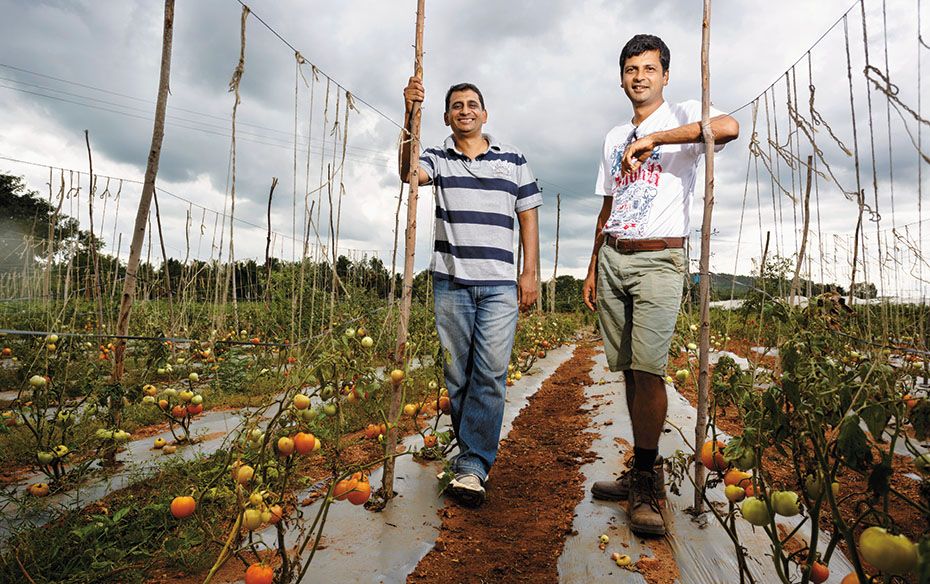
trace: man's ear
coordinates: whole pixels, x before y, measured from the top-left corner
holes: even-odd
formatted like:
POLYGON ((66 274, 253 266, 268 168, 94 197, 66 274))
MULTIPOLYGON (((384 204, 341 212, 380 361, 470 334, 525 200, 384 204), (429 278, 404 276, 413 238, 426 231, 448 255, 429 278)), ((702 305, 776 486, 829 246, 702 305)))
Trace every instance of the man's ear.
POLYGON ((668 85, 669 79, 669 71, 666 69, 663 73, 663 87, 668 85))
POLYGON ((482 124, 483 124, 487 123, 488 119, 488 114, 487 110, 482 110, 482 124))
POLYGON ((448 112, 444 112, 443 117, 444 122, 445 126, 450 126, 450 121, 448 112))

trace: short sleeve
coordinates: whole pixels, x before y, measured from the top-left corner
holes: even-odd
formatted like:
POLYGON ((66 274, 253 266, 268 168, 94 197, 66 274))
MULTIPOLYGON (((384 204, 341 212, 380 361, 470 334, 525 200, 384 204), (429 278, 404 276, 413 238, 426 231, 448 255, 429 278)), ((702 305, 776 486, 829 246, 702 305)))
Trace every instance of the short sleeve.
POLYGON ((436 161, 436 154, 435 149, 429 148, 424 151, 419 158, 420 166, 427 175, 432 183, 435 177, 436 161))
POLYGON ((514 210, 518 213, 532 209, 542 205, 542 194, 536 182, 535 176, 522 154, 518 155, 518 164, 516 168, 517 186, 517 196, 514 210))
MULTIPOLYGON (((700 123, 702 120, 702 102, 695 100, 691 100, 680 103, 681 113, 681 125, 692 123, 700 123)), ((703 141, 687 145, 696 157, 705 153, 703 141)), ((712 106, 708 109, 710 118, 726 114, 712 106)), ((714 151, 717 152, 721 151, 725 145, 715 143, 714 151)))
POLYGON ((605 142, 602 148, 598 169, 597 177, 594 191, 596 196, 607 197, 612 196, 612 176, 609 169, 610 163, 607 154, 607 141, 605 138, 605 142))

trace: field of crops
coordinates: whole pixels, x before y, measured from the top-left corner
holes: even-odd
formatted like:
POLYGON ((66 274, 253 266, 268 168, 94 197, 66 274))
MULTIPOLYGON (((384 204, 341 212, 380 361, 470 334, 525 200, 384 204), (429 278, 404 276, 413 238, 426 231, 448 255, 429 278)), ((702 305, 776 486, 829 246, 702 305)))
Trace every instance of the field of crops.
MULTIPOLYGON (((841 14, 824 3, 791 4, 789 20, 759 4, 717 36, 734 64, 722 76, 733 89, 797 49, 762 16, 802 29, 830 12, 813 45, 750 101, 715 88, 720 117, 733 131, 713 149, 709 68, 710 12, 669 14, 668 36, 685 48, 702 26, 701 74, 676 86, 704 93, 701 136, 666 142, 632 132, 658 188, 664 146, 700 149, 706 187, 685 201, 684 237, 662 238, 664 249, 684 247, 674 286, 635 294, 683 296, 663 378, 668 407, 659 445, 667 497, 654 497, 666 535, 646 538, 632 527, 635 504, 595 499, 593 483, 634 473, 633 394, 622 371, 611 372, 597 314, 582 299, 599 202, 589 191, 595 174, 578 161, 604 144, 598 116, 618 121, 615 73, 603 89, 590 80, 609 41, 585 33, 592 19, 628 38, 630 15, 604 2, 550 2, 565 11, 531 15, 530 3, 499 3, 500 16, 466 25, 487 62, 473 70, 500 111, 493 130, 518 136, 527 153, 496 154, 528 174, 518 184, 499 178, 501 165, 481 188, 398 175, 398 160, 441 142, 451 113, 439 116, 433 76, 446 81, 467 10, 436 2, 435 54, 424 53, 424 0, 417 1, 413 72, 427 84, 422 103, 401 92, 410 67, 395 62, 401 20, 381 3, 331 3, 319 14, 283 0, 253 8, 240 1, 126 3, 131 9, 1 2, 0 10, 34 24, 21 29, 51 46, 45 59, 64 69, 92 55, 101 60, 97 79, 33 63, 26 36, 0 37, 4 59, 0 89, 19 93, 0 108, 0 218, 0 584, 333 583, 930 584, 930 237, 923 211, 930 173, 924 97, 928 44, 922 0, 860 0, 841 14), (520 293, 540 292, 520 313, 509 362, 499 447, 481 505, 468 505, 447 492, 459 447, 446 375, 434 312, 439 291, 434 248, 441 261, 512 266, 520 293), (545 200, 529 217, 442 207, 441 189, 467 190, 476 209, 505 183, 513 196, 545 200), (458 243, 438 231, 443 221, 508 230, 513 249, 458 243), (330 76, 287 39, 297 36, 334 61, 361 96, 330 76), (113 28, 77 43, 67 40, 112 16, 113 28)), ((613 244, 621 254, 648 251, 658 238, 625 236, 613 244)), ((625 213, 649 213, 653 194, 618 204, 625 213)), ((637 449, 636 460, 649 469, 655 449, 637 449)), ((669 84, 668 62, 649 73, 669 84)), ((698 55, 676 50, 676 66, 698 55)))

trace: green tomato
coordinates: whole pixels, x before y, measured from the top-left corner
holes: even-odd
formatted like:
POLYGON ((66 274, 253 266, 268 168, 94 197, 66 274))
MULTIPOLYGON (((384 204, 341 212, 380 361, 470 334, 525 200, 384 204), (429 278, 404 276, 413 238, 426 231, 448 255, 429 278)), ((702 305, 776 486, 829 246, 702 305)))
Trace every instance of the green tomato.
POLYGON ((758 526, 768 525, 770 521, 770 517, 769 512, 763 500, 756 497, 754 497, 744 501, 741 506, 741 512, 744 518, 753 525, 758 526))
POLYGON ((45 465, 51 464, 55 458, 55 455, 51 452, 45 451, 41 451, 37 453, 37 458, 40 464, 45 465))
POLYGON ((176 389, 172 388, 168 388, 164 390, 164 395, 169 398, 172 398, 177 397, 178 393, 176 389))
POLYGON ((805 491, 808 497, 812 500, 818 500, 823 493, 823 480, 818 476, 812 474, 805 477, 805 491))
POLYGON ((801 510, 799 504, 798 495, 793 491, 777 491, 772 493, 771 500, 774 511, 779 515, 787 517, 792 517, 800 514, 801 510))
POLYGON ((905 535, 892 535, 883 528, 879 527, 869 527, 860 534, 859 545, 860 553, 865 560, 883 572, 891 574, 901 574, 912 571, 916 568, 918 559, 917 548, 905 535))
POLYGON ((321 399, 325 401, 330 399, 335 395, 335 390, 332 385, 327 385, 321 390, 320 395, 321 399))
POLYGON ((198 394, 195 394, 191 400, 191 403, 195 405, 199 405, 203 403, 203 399, 202 395, 198 394))
POLYGON ((257 509, 248 509, 243 512, 242 524, 245 528, 252 531, 260 527, 262 522, 261 512, 257 509))
POLYGON ((730 502, 735 503, 742 501, 745 497, 745 489, 737 485, 727 485, 724 492, 726 497, 730 502))
POLYGON ((344 333, 346 337, 351 339, 355 337, 356 333, 355 329, 350 327, 350 328, 345 329, 344 333))
POLYGON ((45 377, 38 375, 34 375, 29 379, 29 383, 32 387, 37 388, 46 387, 47 381, 45 377))
POLYGON ((361 341, 361 345, 365 348, 371 348, 374 344, 374 343, 373 339, 369 336, 364 336, 361 341))
POLYGON ((70 451, 67 446, 62 444, 57 446, 53 450, 55 455, 59 458, 66 456, 70 451))
POLYGON ((337 411, 336 405, 332 403, 328 403, 323 406, 323 410, 324 414, 330 417, 336 415, 337 411))

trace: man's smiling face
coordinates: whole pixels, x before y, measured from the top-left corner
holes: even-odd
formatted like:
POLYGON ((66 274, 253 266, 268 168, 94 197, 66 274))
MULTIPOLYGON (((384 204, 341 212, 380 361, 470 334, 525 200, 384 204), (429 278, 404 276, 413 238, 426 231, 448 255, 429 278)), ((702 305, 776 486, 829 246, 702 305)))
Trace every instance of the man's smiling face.
POLYGON ((668 71, 664 70, 660 61, 660 54, 658 50, 651 50, 638 55, 632 56, 626 59, 621 72, 621 85, 634 106, 647 106, 659 102, 663 99, 663 88, 668 84, 668 71))
POLYGON ((451 127, 453 134, 467 137, 481 134, 482 125, 487 122, 487 111, 483 109, 480 98, 477 93, 471 90, 454 91, 450 97, 448 110, 444 115, 446 125, 451 127))

